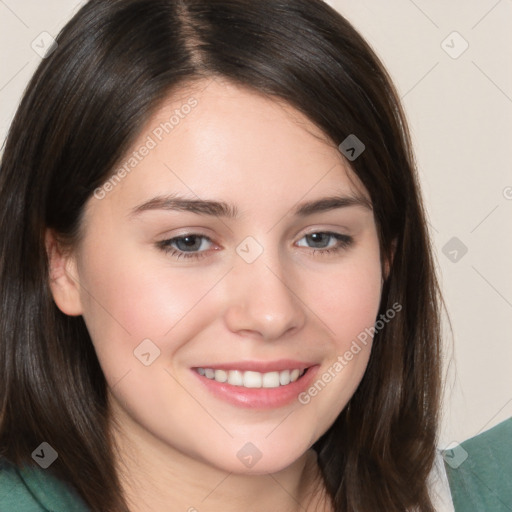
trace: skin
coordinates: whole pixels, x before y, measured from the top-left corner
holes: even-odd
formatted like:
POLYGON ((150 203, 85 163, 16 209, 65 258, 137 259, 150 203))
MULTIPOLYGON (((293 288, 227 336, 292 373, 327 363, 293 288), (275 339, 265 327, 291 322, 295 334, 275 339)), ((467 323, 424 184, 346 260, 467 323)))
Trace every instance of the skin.
POLYGON ((190 85, 168 99, 151 118, 128 154, 140 147, 156 127, 193 96, 198 104, 102 199, 92 198, 87 202, 80 241, 69 252, 59 247, 50 231, 47 237, 54 299, 64 314, 83 315, 108 384, 115 440, 119 448, 118 465, 131 510, 168 511, 171 502, 174 510, 224 511, 310 510, 317 504, 330 509, 313 481, 319 470, 311 445, 328 429, 353 394, 364 374, 372 344, 368 343, 307 406, 295 400, 287 406, 268 410, 253 410, 235 406, 212 395, 200 383, 190 368, 212 362, 293 359, 317 362, 319 378, 349 347, 358 334, 375 323, 382 289, 381 259, 373 211, 361 204, 300 216, 293 213, 298 204, 335 195, 367 198, 367 193, 335 146, 308 119, 288 105, 218 79, 190 85), (179 194, 192 199, 208 199, 228 202, 240 212, 236 218, 208 216, 190 212, 155 209, 133 214, 135 207, 164 194, 179 194), (201 239, 202 258, 177 257, 158 246, 158 242, 191 233, 207 236, 211 241, 201 239), (146 338, 159 348, 160 356, 147 367, 134 356, 134 350, 146 338), (250 264, 236 252, 237 246, 250 235, 264 251, 250 264), (251 469, 242 464, 236 453, 250 441, 263 455, 251 469), (338 244, 336 237, 323 236, 321 244, 305 234, 332 232, 352 237, 352 245, 326 253, 338 244))

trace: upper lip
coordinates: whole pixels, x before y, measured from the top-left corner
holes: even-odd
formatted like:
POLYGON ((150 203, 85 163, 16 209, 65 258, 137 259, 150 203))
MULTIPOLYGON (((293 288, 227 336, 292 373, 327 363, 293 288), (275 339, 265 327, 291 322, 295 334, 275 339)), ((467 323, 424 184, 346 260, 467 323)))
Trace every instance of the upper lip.
POLYGON ((211 364, 199 365, 195 368, 231 370, 252 371, 263 373, 296 369, 302 370, 313 366, 318 363, 300 361, 288 359, 280 359, 282 360, 268 361, 249 361, 229 362, 217 364, 211 364))

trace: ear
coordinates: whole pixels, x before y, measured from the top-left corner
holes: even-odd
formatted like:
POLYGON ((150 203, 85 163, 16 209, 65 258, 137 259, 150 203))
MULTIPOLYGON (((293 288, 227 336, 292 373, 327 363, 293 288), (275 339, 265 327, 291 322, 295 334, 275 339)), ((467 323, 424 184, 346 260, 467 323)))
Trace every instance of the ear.
POLYGON ((59 309, 65 314, 71 316, 77 316, 82 314, 82 306, 80 298, 80 287, 78 279, 76 260, 72 252, 64 249, 52 230, 48 229, 45 234, 45 243, 49 265, 49 269, 50 287, 54 301, 59 309))
POLYGON ((388 278, 390 273, 394 258, 396 250, 397 242, 396 237, 391 243, 391 245, 389 253, 384 256, 383 271, 383 284, 388 278))

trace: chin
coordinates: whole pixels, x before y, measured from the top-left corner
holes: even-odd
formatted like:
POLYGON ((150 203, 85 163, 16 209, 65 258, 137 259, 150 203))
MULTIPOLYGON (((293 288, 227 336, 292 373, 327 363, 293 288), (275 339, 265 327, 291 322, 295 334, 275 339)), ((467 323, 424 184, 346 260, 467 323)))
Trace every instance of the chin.
POLYGON ((288 436, 285 442, 278 436, 271 440, 272 434, 267 440, 263 434, 259 438, 253 436, 254 441, 234 439, 222 446, 218 446, 214 453, 209 453, 205 459, 209 465, 217 467, 222 470, 235 474, 246 475, 261 475, 280 472, 298 461, 310 448, 313 443, 305 441, 302 442, 292 435, 288 436))

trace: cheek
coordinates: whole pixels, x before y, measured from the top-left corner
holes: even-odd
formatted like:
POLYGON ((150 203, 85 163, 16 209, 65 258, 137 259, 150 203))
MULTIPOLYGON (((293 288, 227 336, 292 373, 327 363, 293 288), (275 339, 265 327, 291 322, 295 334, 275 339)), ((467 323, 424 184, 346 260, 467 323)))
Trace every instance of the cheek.
POLYGON ((365 253, 360 253, 338 267, 337 271, 326 274, 321 287, 311 285, 309 294, 311 301, 319 310, 319 314, 329 328, 338 350, 344 350, 347 344, 361 332, 374 324, 377 315, 381 297, 382 287, 382 276, 378 248, 373 248, 365 253))
POLYGON ((377 315, 381 294, 381 288, 380 273, 375 273, 368 270, 356 269, 348 275, 344 275, 340 280, 340 289, 332 293, 332 303, 338 305, 332 312, 332 328, 336 334, 336 338, 340 341, 341 349, 348 338, 353 339, 366 328, 373 325, 377 315))
POLYGON ((311 302, 317 314, 329 328, 331 344, 326 349, 326 358, 310 387, 299 398, 299 402, 309 411, 309 415, 319 419, 316 424, 314 438, 322 435, 334 421, 349 401, 362 379, 369 359, 372 341, 372 329, 375 324, 381 298, 382 282, 381 264, 377 245, 372 246, 371 250, 357 252, 357 258, 348 259, 344 265, 340 265, 337 271, 325 276, 320 287, 310 287, 311 302))
POLYGON ((208 301, 202 300, 218 279, 215 272, 204 275, 166 267, 164 258, 158 255, 154 259, 138 257, 135 250, 112 245, 101 252, 97 250, 84 251, 82 260, 85 264, 79 267, 83 316, 108 383, 115 382, 128 371, 139 371, 142 365, 136 358, 138 348, 144 340, 151 340, 150 344, 144 342, 152 354, 164 353, 168 356, 173 356, 185 342, 203 329, 211 320, 213 308, 208 306, 208 301), (193 316, 194 322, 187 321, 193 316), (182 331, 186 328, 186 337, 182 331), (200 309, 201 315, 195 314, 200 309))

